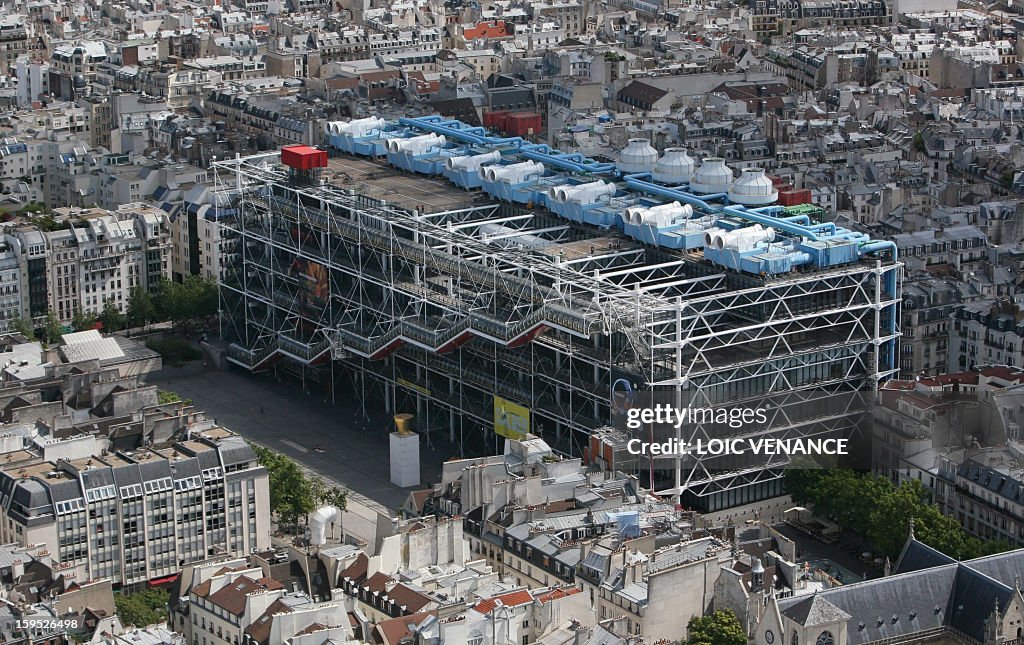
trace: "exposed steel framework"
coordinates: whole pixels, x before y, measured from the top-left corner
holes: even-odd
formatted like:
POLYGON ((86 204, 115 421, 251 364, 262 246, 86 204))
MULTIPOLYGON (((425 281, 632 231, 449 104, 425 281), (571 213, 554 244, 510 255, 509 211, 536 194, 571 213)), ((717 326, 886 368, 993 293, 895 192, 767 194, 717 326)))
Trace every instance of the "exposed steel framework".
MULTIPOLYGON (((894 370, 880 365, 878 348, 899 336, 890 317, 899 304, 899 281, 891 294, 885 276, 899 265, 878 258, 832 268, 771 276, 741 274, 704 263, 699 252, 684 253, 651 247, 540 211, 492 202, 455 210, 405 209, 342 187, 296 183, 274 154, 216 162, 222 221, 233 246, 221 288, 223 335, 230 341, 229 360, 253 372, 290 366, 303 376, 382 399, 388 411, 415 411, 429 433, 442 433, 461 447, 494 450, 493 399, 494 394, 530 408, 533 429, 566 453, 581 454, 593 429, 610 423, 616 382, 682 406, 753 405, 772 400, 768 427, 736 431, 778 437, 851 436, 864 410, 864 401, 894 370), (521 241, 544 239, 542 248, 521 241)), ((785 458, 776 457, 754 467, 722 471, 712 459, 673 457, 649 464, 661 492, 708 511, 726 508, 778 495, 785 458)), ((709 436, 703 427, 677 432, 683 441, 709 436)))

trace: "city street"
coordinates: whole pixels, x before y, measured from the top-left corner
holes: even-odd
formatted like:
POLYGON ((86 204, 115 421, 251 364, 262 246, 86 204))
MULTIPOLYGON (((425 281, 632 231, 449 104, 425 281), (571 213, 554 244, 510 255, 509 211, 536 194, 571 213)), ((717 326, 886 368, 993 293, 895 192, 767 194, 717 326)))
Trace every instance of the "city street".
MULTIPOLYGON (((349 490, 349 512, 345 518, 346 530, 362 537, 376 520, 377 511, 393 517, 409 492, 389 482, 388 433, 392 428, 390 417, 378 412, 369 420, 363 417, 355 401, 323 402, 322 395, 304 394, 300 383, 287 380, 279 382, 271 375, 249 375, 234 371, 223 371, 194 362, 180 368, 166 367, 148 378, 148 382, 177 393, 184 399, 191 399, 196 407, 225 427, 292 458, 305 468, 339 484, 349 490), (361 531, 358 525, 363 522, 367 524, 361 531)), ((421 441, 422 486, 439 479, 441 464, 454 454, 447 443, 432 452, 424 437, 421 441)))

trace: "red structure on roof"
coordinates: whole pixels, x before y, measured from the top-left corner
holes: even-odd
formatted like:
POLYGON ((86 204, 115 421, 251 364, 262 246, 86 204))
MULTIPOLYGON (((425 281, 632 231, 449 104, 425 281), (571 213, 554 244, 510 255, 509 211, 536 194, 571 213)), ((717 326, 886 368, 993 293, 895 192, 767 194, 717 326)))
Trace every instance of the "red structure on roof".
POLYGON ((285 165, 298 170, 312 170, 318 168, 325 168, 328 164, 328 156, 326 151, 303 145, 282 146, 281 153, 281 162, 285 165))

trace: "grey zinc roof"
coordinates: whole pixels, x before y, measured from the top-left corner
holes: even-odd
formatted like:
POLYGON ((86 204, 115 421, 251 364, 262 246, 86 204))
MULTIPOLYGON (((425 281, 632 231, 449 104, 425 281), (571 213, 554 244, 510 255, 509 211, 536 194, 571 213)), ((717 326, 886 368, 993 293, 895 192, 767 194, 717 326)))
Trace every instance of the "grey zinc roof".
POLYGON ((125 465, 112 468, 112 472, 116 485, 119 487, 135 484, 142 484, 142 479, 141 474, 137 465, 132 464, 130 465, 125 465))
POLYGON ((630 601, 637 604, 646 604, 648 599, 648 586, 646 582, 641 582, 637 583, 632 583, 626 586, 617 593, 630 601))
POLYGON ((588 552, 582 563, 586 567, 603 573, 605 570, 605 566, 611 554, 604 550, 597 547, 588 552))
POLYGON ((208 451, 199 452, 197 456, 201 469, 205 470, 208 469, 218 467, 220 466, 220 462, 216 452, 212 450, 206 450, 208 451))
POLYGON ((581 549, 578 545, 566 549, 555 556, 555 559, 564 565, 573 568, 575 568, 580 561, 581 549))
POLYGON ((12 500, 24 507, 30 509, 44 508, 50 506, 50 499, 44 485, 35 479, 26 479, 18 482, 13 491, 12 500))
POLYGON ((232 437, 218 442, 218 448, 223 462, 225 466, 252 461, 256 458, 252 449, 244 439, 240 437, 232 437))
POLYGON ((53 503, 82 498, 83 495, 78 481, 64 479, 47 483, 53 503))
POLYGON ((1017 580, 1024 580, 1024 558, 1020 551, 1012 551, 975 559, 965 562, 964 564, 979 572, 984 574, 1006 585, 1015 585, 1017 580))
POLYGON ((198 460, 193 458, 189 458, 172 462, 173 479, 181 479, 201 475, 201 469, 198 460))
POLYGON ((893 573, 907 573, 944 565, 954 563, 954 559, 914 539, 908 541, 903 550, 893 569, 893 573))
POLYGON ((709 549, 717 545, 715 538, 708 537, 660 550, 654 553, 647 563, 647 571, 653 573, 658 572, 686 562, 702 559, 706 557, 709 549))
POLYGON ((169 463, 165 460, 161 459, 153 459, 151 460, 142 462, 138 464, 143 480, 148 481, 159 479, 171 476, 170 467, 169 463))
MULTIPOLYGON (((918 572, 892 576, 878 580, 853 584, 824 591, 817 594, 852 617, 847 623, 848 643, 857 644, 902 637, 906 635, 946 626, 946 613, 957 573, 957 565, 953 564, 918 572)), ((805 600, 801 597, 792 597, 779 602, 780 611, 784 613, 805 600)))
POLYGON ((17 554, 13 551, 19 546, 15 544, 10 544, 8 545, 0 546, 0 568, 4 568, 12 566, 15 561, 27 559, 32 557, 25 554, 17 554))
POLYGON ((845 622, 851 616, 817 594, 814 594, 791 606, 781 613, 788 618, 805 627, 824 625, 835 622, 845 622))
POLYGON ((985 641, 984 633, 985 623, 997 605, 1001 611, 1006 609, 1014 592, 1011 587, 969 567, 961 565, 957 569, 954 590, 947 609, 950 619, 950 625, 980 641, 985 641))
POLYGON ((86 489, 91 489, 114 484, 114 477, 109 467, 93 467, 87 470, 81 472, 82 481, 86 489))

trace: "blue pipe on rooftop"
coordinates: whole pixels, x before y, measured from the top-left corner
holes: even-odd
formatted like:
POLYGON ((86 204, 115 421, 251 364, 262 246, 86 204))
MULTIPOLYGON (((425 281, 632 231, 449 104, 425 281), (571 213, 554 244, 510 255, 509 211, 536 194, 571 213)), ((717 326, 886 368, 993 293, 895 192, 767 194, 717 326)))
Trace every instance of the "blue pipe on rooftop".
POLYGON ((433 117, 422 117, 415 119, 403 117, 399 119, 399 123, 405 126, 418 128, 440 134, 444 135, 453 139, 475 144, 480 145, 487 143, 486 138, 481 136, 453 128, 443 124, 438 116, 437 122, 432 120, 427 122, 419 120, 425 118, 433 119, 433 117))
POLYGON ((816 232, 827 231, 832 234, 836 233, 837 229, 836 225, 831 222, 826 222, 824 223, 814 224, 807 227, 810 231, 816 232))
POLYGON ((809 216, 805 215, 796 215, 794 216, 790 216, 778 218, 784 221, 806 225, 810 226, 810 220, 809 216))
POLYGON ((870 241, 870 237, 864 233, 845 231, 842 229, 838 229, 845 232, 838 233, 825 238, 826 241, 835 240, 846 240, 866 243, 870 241))
POLYGON ((727 214, 744 219, 770 227, 781 230, 817 241, 820 239, 816 231, 809 227, 799 225, 776 218, 751 211, 743 210, 731 206, 727 206, 722 210, 727 214))
POLYGON ((641 173, 639 174, 626 176, 625 181, 626 185, 636 190, 650 194, 665 197, 669 199, 675 200, 710 211, 716 210, 709 205, 709 204, 693 195, 678 190, 657 185, 650 182, 640 180, 635 178, 643 176, 650 177, 650 173, 641 173))
POLYGON ((887 249, 891 250, 893 259, 894 262, 898 261, 898 250, 894 241, 882 240, 881 241, 877 241, 861 246, 859 250, 861 255, 881 251, 887 249))
POLYGON ((453 127, 447 123, 462 124, 457 121, 444 121, 439 117, 430 117, 408 118, 399 118, 400 125, 428 130, 451 138, 479 145, 496 145, 515 144, 519 146, 523 157, 574 172, 601 174, 615 171, 615 164, 601 164, 588 159, 585 164, 583 155, 547 152, 551 148, 541 144, 529 144, 519 137, 507 138, 500 138, 474 134, 478 130, 486 132, 483 128, 474 128, 462 129, 453 127), (537 145, 541 147, 532 148, 537 145))
POLYGON ((597 163, 585 164, 578 162, 567 160, 563 156, 535 151, 521 151, 519 154, 525 158, 544 163, 565 170, 595 174, 604 174, 616 171, 614 164, 603 164, 597 163))
MULTIPOLYGON (((892 254, 893 263, 898 262, 898 249, 894 241, 882 240, 862 245, 858 251, 862 255, 888 249, 892 254)), ((888 297, 895 298, 897 289, 897 266, 893 267, 885 272, 885 285, 888 297)), ((896 369, 896 343, 895 339, 887 343, 886 367, 891 370, 896 369)), ((892 305, 888 322, 888 330, 891 335, 895 335, 896 331, 897 317, 896 305, 892 305)))

